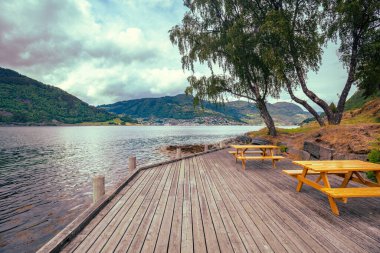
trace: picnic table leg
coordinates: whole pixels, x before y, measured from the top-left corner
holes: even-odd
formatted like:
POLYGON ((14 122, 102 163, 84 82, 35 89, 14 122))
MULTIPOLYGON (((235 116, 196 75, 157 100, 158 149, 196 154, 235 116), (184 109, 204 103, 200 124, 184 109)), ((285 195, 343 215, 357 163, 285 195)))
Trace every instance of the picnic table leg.
POLYGON ((244 159, 242 159, 242 165, 244 172, 246 168, 246 160, 244 159))
POLYGON ((380 171, 375 171, 375 176, 377 180, 377 183, 380 184, 380 171))
MULTIPOLYGON (((353 172, 348 172, 345 176, 345 177, 341 184, 340 188, 345 188, 348 184, 352 177, 353 172)), ((347 203, 347 198, 342 198, 342 202, 345 203, 347 203)))
MULTIPOLYGON (((300 192, 301 188, 302 190, 303 182, 299 180, 298 184, 297 185, 296 191, 299 192, 300 192)), ((301 175, 301 177, 305 178, 307 174, 308 169, 305 167, 304 166, 303 171, 301 175)))
MULTIPOLYGON (((332 211, 335 215, 339 215, 339 210, 335 201, 335 199, 329 196, 328 195, 328 200, 332 211)), ((331 188, 331 186, 329 182, 327 177, 327 173, 325 172, 321 172, 321 176, 324 183, 324 187, 327 188, 331 188)))

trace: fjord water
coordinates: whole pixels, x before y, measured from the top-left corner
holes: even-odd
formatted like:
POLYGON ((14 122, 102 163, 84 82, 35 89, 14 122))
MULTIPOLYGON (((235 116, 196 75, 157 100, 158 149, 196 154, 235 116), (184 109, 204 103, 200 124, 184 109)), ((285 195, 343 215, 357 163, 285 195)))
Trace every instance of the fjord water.
POLYGON ((43 244, 56 234, 86 208, 91 204, 92 194, 91 177, 96 174, 102 174, 106 176, 106 189, 110 189, 128 175, 127 160, 130 155, 137 155, 138 165, 147 164, 169 159, 169 157, 159 151, 160 147, 167 145, 213 143, 251 131, 261 128, 257 126, 126 126, 111 127, 0 127, 0 252, 34 252, 43 244))

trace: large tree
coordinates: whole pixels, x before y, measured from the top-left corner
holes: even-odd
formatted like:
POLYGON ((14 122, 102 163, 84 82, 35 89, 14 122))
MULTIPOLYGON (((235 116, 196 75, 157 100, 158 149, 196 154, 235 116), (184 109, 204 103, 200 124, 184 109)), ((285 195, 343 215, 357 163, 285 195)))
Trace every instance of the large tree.
POLYGON ((274 50, 276 54, 276 59, 280 62, 277 66, 286 66, 278 69, 279 74, 285 73, 284 78, 292 80, 295 76, 298 83, 307 97, 321 107, 325 113, 329 124, 339 124, 341 121, 347 96, 353 84, 360 78, 363 84, 368 83, 371 74, 376 77, 376 60, 375 51, 379 30, 379 1, 371 0, 331 0, 321 1, 293 0, 285 1, 277 0, 259 1, 272 7, 263 26, 267 31, 269 41, 275 41, 278 46, 274 50), (307 84, 307 71, 312 70, 318 70, 323 46, 329 39, 339 43, 340 59, 347 68, 348 74, 335 111, 330 108, 328 103, 310 89, 307 84), (368 66, 372 66, 369 70, 368 66))
POLYGON ((193 74, 188 78, 190 86, 185 91, 194 95, 196 101, 207 99, 215 101, 223 100, 226 94, 247 98, 255 102, 266 125, 269 130, 269 134, 273 136, 277 134, 273 120, 267 109, 266 102, 268 96, 277 96, 281 88, 281 83, 266 60, 266 47, 260 47, 262 38, 255 21, 255 17, 242 6, 242 2, 230 0, 224 1, 213 1, 194 0, 192 1, 184 1, 189 10, 185 15, 181 24, 172 28, 169 35, 173 44, 177 45, 182 56, 183 69, 193 70, 193 74), (210 75, 198 77, 194 74, 194 67, 195 63, 206 64, 210 71, 210 75))

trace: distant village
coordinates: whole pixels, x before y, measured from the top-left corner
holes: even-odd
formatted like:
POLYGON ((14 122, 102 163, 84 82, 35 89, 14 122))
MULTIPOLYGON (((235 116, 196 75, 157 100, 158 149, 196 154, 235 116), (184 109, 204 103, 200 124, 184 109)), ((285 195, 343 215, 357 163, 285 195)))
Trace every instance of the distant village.
POLYGON ((247 123, 240 121, 236 121, 229 119, 221 117, 198 117, 200 118, 190 119, 184 119, 162 118, 153 118, 147 119, 139 118, 137 119, 138 123, 144 125, 157 126, 161 126, 165 125, 170 126, 174 125, 183 126, 187 126, 208 125, 247 125, 247 123))

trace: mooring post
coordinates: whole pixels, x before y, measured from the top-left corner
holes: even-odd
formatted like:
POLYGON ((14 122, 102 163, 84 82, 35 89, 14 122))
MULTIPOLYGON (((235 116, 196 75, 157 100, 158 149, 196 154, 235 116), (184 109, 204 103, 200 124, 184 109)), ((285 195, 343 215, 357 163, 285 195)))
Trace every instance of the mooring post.
POLYGON ((105 193, 105 177, 102 175, 98 175, 93 178, 93 203, 96 203, 98 200, 102 198, 102 197, 105 193))
POLYGON ((177 159, 181 158, 182 154, 181 153, 181 148, 177 148, 176 153, 176 159, 177 159))
POLYGON ((130 157, 129 156, 128 163, 128 168, 131 172, 132 171, 136 169, 136 157, 134 156, 130 157))
POLYGON ((222 142, 220 142, 219 145, 220 148, 223 148, 224 147, 224 143, 222 142))
POLYGON ((206 143, 204 146, 204 152, 207 152, 208 150, 208 145, 206 143))

